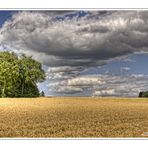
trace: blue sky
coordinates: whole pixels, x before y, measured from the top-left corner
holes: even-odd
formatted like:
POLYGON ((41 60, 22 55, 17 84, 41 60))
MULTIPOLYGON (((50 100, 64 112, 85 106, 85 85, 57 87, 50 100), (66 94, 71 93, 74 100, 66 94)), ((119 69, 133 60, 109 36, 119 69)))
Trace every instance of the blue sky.
POLYGON ((12 15, 15 13, 17 13, 17 11, 0 11, 0 27, 2 27, 3 23, 7 20, 11 19, 12 15))
POLYGON ((17 53, 24 53, 28 55, 32 55, 35 59, 41 62, 46 72, 47 78, 45 82, 39 85, 39 89, 45 91, 46 95, 52 95, 59 96, 57 95, 80 96, 130 96, 128 97, 138 96, 139 91, 148 90, 147 80, 148 74, 147 64, 148 62, 148 48, 147 39, 148 35, 147 22, 148 18, 147 17, 148 12, 130 11, 54 11, 0 11, 0 42, 1 50, 4 50, 3 47, 10 49, 17 53))

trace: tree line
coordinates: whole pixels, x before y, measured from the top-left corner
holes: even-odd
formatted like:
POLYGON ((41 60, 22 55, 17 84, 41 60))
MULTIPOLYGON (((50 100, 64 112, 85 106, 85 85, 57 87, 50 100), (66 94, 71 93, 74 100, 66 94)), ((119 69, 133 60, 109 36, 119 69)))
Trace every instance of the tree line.
POLYGON ((139 97, 148 97, 148 91, 144 91, 146 92, 139 92, 139 97))
MULTIPOLYGON (((37 86, 37 83, 42 82, 45 80, 45 73, 42 67, 41 63, 33 59, 31 58, 33 57, 28 57, 25 55, 18 55, 12 52, 0 52, 0 97, 37 97, 41 95, 37 86)), ((44 92, 41 92, 42 95, 44 95, 44 92)))

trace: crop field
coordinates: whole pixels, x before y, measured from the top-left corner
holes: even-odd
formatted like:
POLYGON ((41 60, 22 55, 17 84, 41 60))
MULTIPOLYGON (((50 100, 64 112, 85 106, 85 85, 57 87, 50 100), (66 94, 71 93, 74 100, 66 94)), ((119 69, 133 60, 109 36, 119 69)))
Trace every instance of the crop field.
POLYGON ((134 98, 130 99, 126 98, 121 99, 119 98, 99 98, 65 97, 55 98, 25 98, 19 99, 15 98, 7 99, 0 99, 0 137, 32 137, 43 138, 47 137, 52 138, 77 137, 77 138, 90 137, 111 137, 143 137, 143 133, 148 131, 148 100, 139 98, 139 99, 134 98))

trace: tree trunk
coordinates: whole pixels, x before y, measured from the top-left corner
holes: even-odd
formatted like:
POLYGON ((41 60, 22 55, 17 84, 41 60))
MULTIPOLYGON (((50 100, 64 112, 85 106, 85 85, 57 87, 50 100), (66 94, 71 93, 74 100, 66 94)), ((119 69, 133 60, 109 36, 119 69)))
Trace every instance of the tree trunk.
POLYGON ((4 81, 4 85, 2 89, 2 98, 6 97, 5 96, 5 92, 6 84, 6 78, 4 81))
POLYGON ((21 95, 23 98, 24 94, 24 81, 23 79, 22 86, 21 95))

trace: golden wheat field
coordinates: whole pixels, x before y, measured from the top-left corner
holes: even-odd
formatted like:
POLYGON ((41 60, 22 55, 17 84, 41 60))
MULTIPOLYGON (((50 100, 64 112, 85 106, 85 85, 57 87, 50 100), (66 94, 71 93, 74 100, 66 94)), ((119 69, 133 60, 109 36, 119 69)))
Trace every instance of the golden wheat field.
POLYGON ((128 99, 98 98, 84 98, 78 97, 64 98, 60 98, 40 98, 8 99, 0 99, 0 137, 49 137, 55 137, 53 138, 64 137, 142 137, 142 132, 148 132, 148 99, 128 99))

